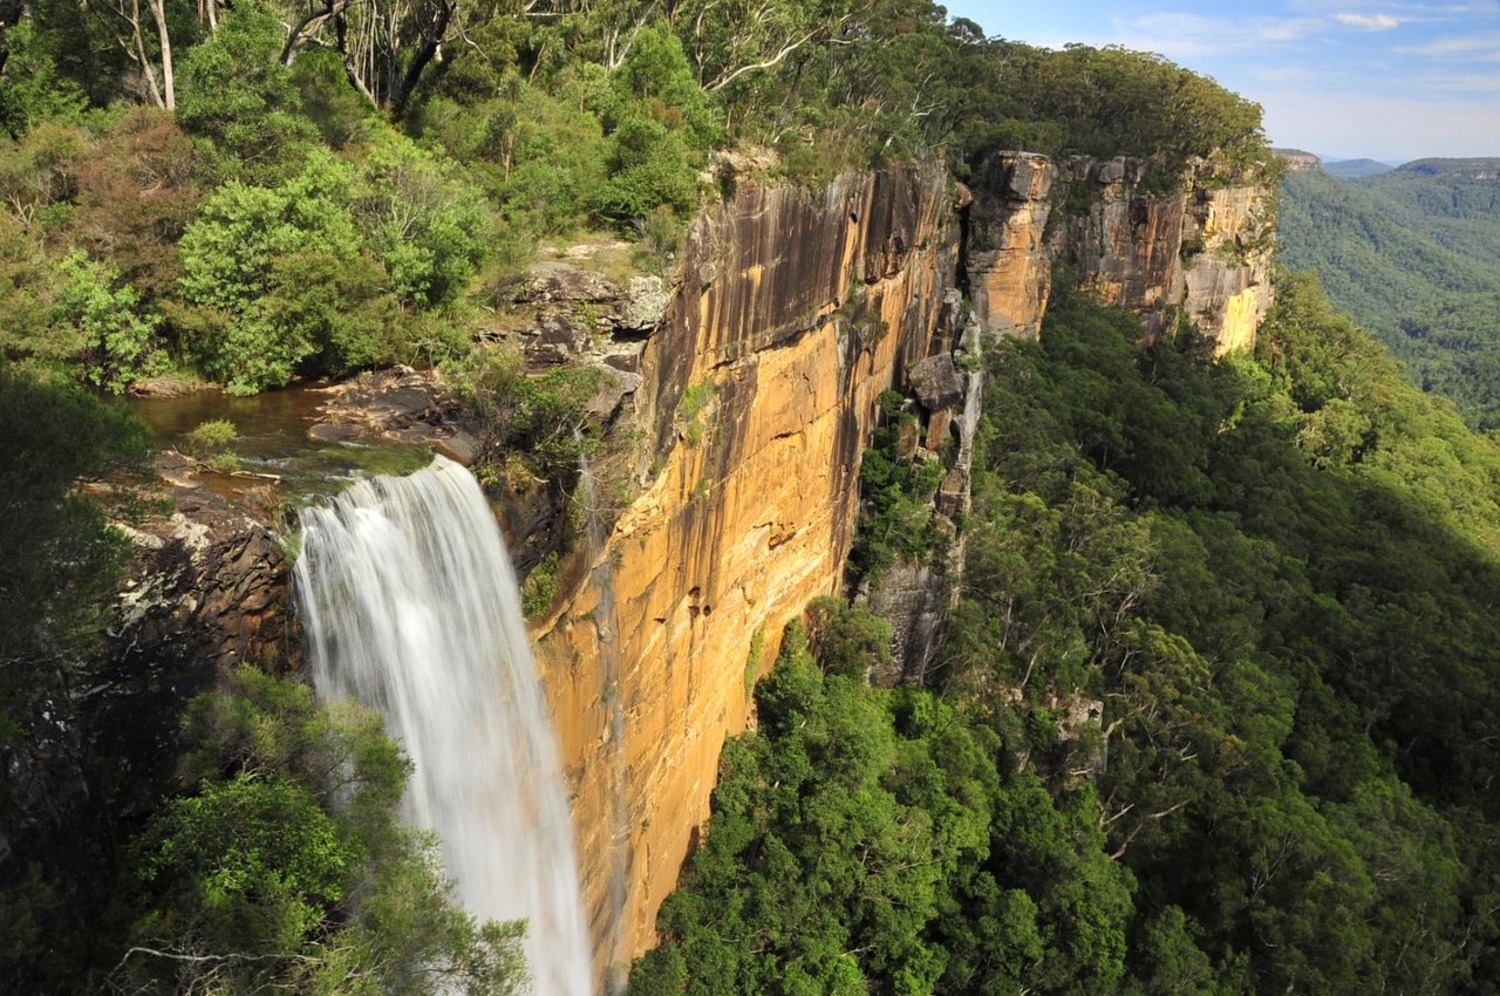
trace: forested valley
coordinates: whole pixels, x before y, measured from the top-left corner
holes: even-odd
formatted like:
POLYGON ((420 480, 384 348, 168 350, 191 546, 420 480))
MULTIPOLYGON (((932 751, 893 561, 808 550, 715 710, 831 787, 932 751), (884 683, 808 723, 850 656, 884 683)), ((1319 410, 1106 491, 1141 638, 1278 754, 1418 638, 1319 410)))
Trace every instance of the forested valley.
MULTIPOLYGON (((402 4, 35 0, 0 5, 0 988, 0 992, 522 992, 521 923, 480 923, 455 906, 430 839, 400 824, 399 801, 410 763, 366 709, 323 706, 280 658, 237 669, 185 705, 149 759, 118 750, 133 705, 100 695, 132 521, 161 511, 112 483, 149 474, 150 436, 115 400, 128 391, 214 385, 238 395, 400 363, 435 366, 500 425, 530 474, 562 473, 598 444, 598 427, 553 431, 590 393, 563 369, 532 378, 483 338, 508 290, 545 242, 625 239, 624 271, 671 277, 687 222, 702 203, 732 195, 728 151, 761 163, 765 182, 817 186, 842 171, 936 158, 962 181, 999 149, 1152 159, 1162 178, 1199 156, 1245 167, 1269 161, 1256 106, 1154 55, 1081 46, 1051 52, 984 34, 931 4, 877 0, 415 0, 402 4)), ((1102 307, 1059 271, 1040 342, 1002 342, 983 357, 988 383, 959 596, 922 687, 874 688, 891 632, 856 599, 820 600, 782 637, 780 661, 756 689, 756 728, 725 746, 712 818, 657 926, 662 943, 632 968, 630 993, 1494 992, 1500 983, 1499 757, 1500 450, 1410 383, 1384 349, 1334 310, 1312 276, 1287 274, 1254 353, 1217 361, 1189 331, 1144 344, 1136 317, 1102 307)), ((903 405, 892 396, 865 464, 859 582, 878 586, 883 567, 941 553, 925 510, 938 481, 898 452, 903 405)))
POLYGON ((1190 337, 1141 349, 1136 319, 1071 293, 1052 303, 1040 343, 1009 342, 989 357, 982 450, 960 599, 926 688, 874 689, 866 683, 890 639, 884 623, 858 606, 820 602, 788 637, 774 673, 757 688, 760 728, 727 747, 707 838, 660 918, 665 942, 636 968, 631 992, 1488 992, 1496 984, 1493 741, 1498 705, 1492 612, 1500 450, 1405 380, 1381 347, 1332 310, 1312 277, 1286 276, 1255 353, 1211 365, 1190 337))

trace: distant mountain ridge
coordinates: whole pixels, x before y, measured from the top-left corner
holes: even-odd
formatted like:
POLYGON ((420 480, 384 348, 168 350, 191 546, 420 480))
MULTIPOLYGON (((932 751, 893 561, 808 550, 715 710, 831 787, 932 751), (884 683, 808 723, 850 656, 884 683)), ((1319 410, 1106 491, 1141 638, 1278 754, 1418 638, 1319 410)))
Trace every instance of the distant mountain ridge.
POLYGON ((1440 177, 1482 183, 1500 182, 1500 157, 1476 157, 1472 158, 1425 158, 1412 161, 1399 166, 1400 171, 1423 176, 1440 177))
POLYGON ((1323 163, 1311 169, 1287 155, 1293 164, 1284 181, 1279 221, 1279 255, 1288 268, 1316 270, 1333 302, 1387 344, 1422 388, 1451 398, 1474 427, 1500 428, 1500 158, 1421 159, 1369 176, 1341 178, 1323 163))

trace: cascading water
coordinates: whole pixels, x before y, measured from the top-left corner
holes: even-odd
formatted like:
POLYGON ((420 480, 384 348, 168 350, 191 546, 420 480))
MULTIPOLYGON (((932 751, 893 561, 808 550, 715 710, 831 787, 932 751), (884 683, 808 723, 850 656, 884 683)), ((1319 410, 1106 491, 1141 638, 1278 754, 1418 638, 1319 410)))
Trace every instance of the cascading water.
POLYGON ((526 955, 538 994, 589 996, 592 971, 569 815, 555 737, 537 677, 509 556, 482 491, 467 470, 439 456, 429 467, 407 477, 377 477, 354 484, 329 505, 302 512, 303 550, 296 567, 299 601, 308 634, 317 689, 327 700, 349 696, 378 709, 415 764, 403 806, 409 823, 438 831, 444 862, 466 909, 483 919, 527 919, 526 955))

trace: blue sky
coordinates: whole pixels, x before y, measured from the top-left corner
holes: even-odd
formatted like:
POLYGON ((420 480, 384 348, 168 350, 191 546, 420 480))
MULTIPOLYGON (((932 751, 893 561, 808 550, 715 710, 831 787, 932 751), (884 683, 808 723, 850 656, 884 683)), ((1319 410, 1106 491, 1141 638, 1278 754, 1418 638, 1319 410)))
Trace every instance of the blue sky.
POLYGON ((1114 44, 1159 53, 1263 105, 1267 133, 1274 144, 1309 150, 1333 159, 1365 157, 1399 162, 1422 157, 1500 156, 1500 0, 1408 2, 1400 0, 945 0, 950 16, 971 18, 992 35, 1053 48, 1075 41, 1095 45, 1114 44))

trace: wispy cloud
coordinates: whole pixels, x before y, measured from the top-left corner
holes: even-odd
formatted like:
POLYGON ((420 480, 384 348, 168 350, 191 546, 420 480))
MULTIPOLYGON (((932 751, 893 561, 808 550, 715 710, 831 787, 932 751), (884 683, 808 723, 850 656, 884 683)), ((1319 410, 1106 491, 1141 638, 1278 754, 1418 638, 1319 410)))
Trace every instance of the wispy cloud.
POLYGON ((1500 32, 1486 34, 1441 38, 1425 44, 1399 47, 1395 50, 1400 53, 1441 58, 1461 57, 1487 61, 1500 60, 1500 32))
POLYGON ((1188 58, 1235 52, 1263 50, 1267 47, 1299 42, 1327 29, 1326 20, 1315 17, 1282 17, 1220 18, 1184 13, 1158 13, 1116 22, 1115 40, 1131 47, 1155 51, 1172 58, 1188 58))
POLYGON ((1488 73, 1454 71, 1450 72, 1437 72, 1419 75, 1415 80, 1419 85, 1430 89, 1459 94, 1469 94, 1488 95, 1500 93, 1500 73, 1488 73))
POLYGON ((1398 18, 1384 14, 1360 14, 1343 12, 1333 15, 1334 20, 1342 24, 1368 31, 1383 31, 1393 29, 1399 26, 1401 22, 1398 18))

